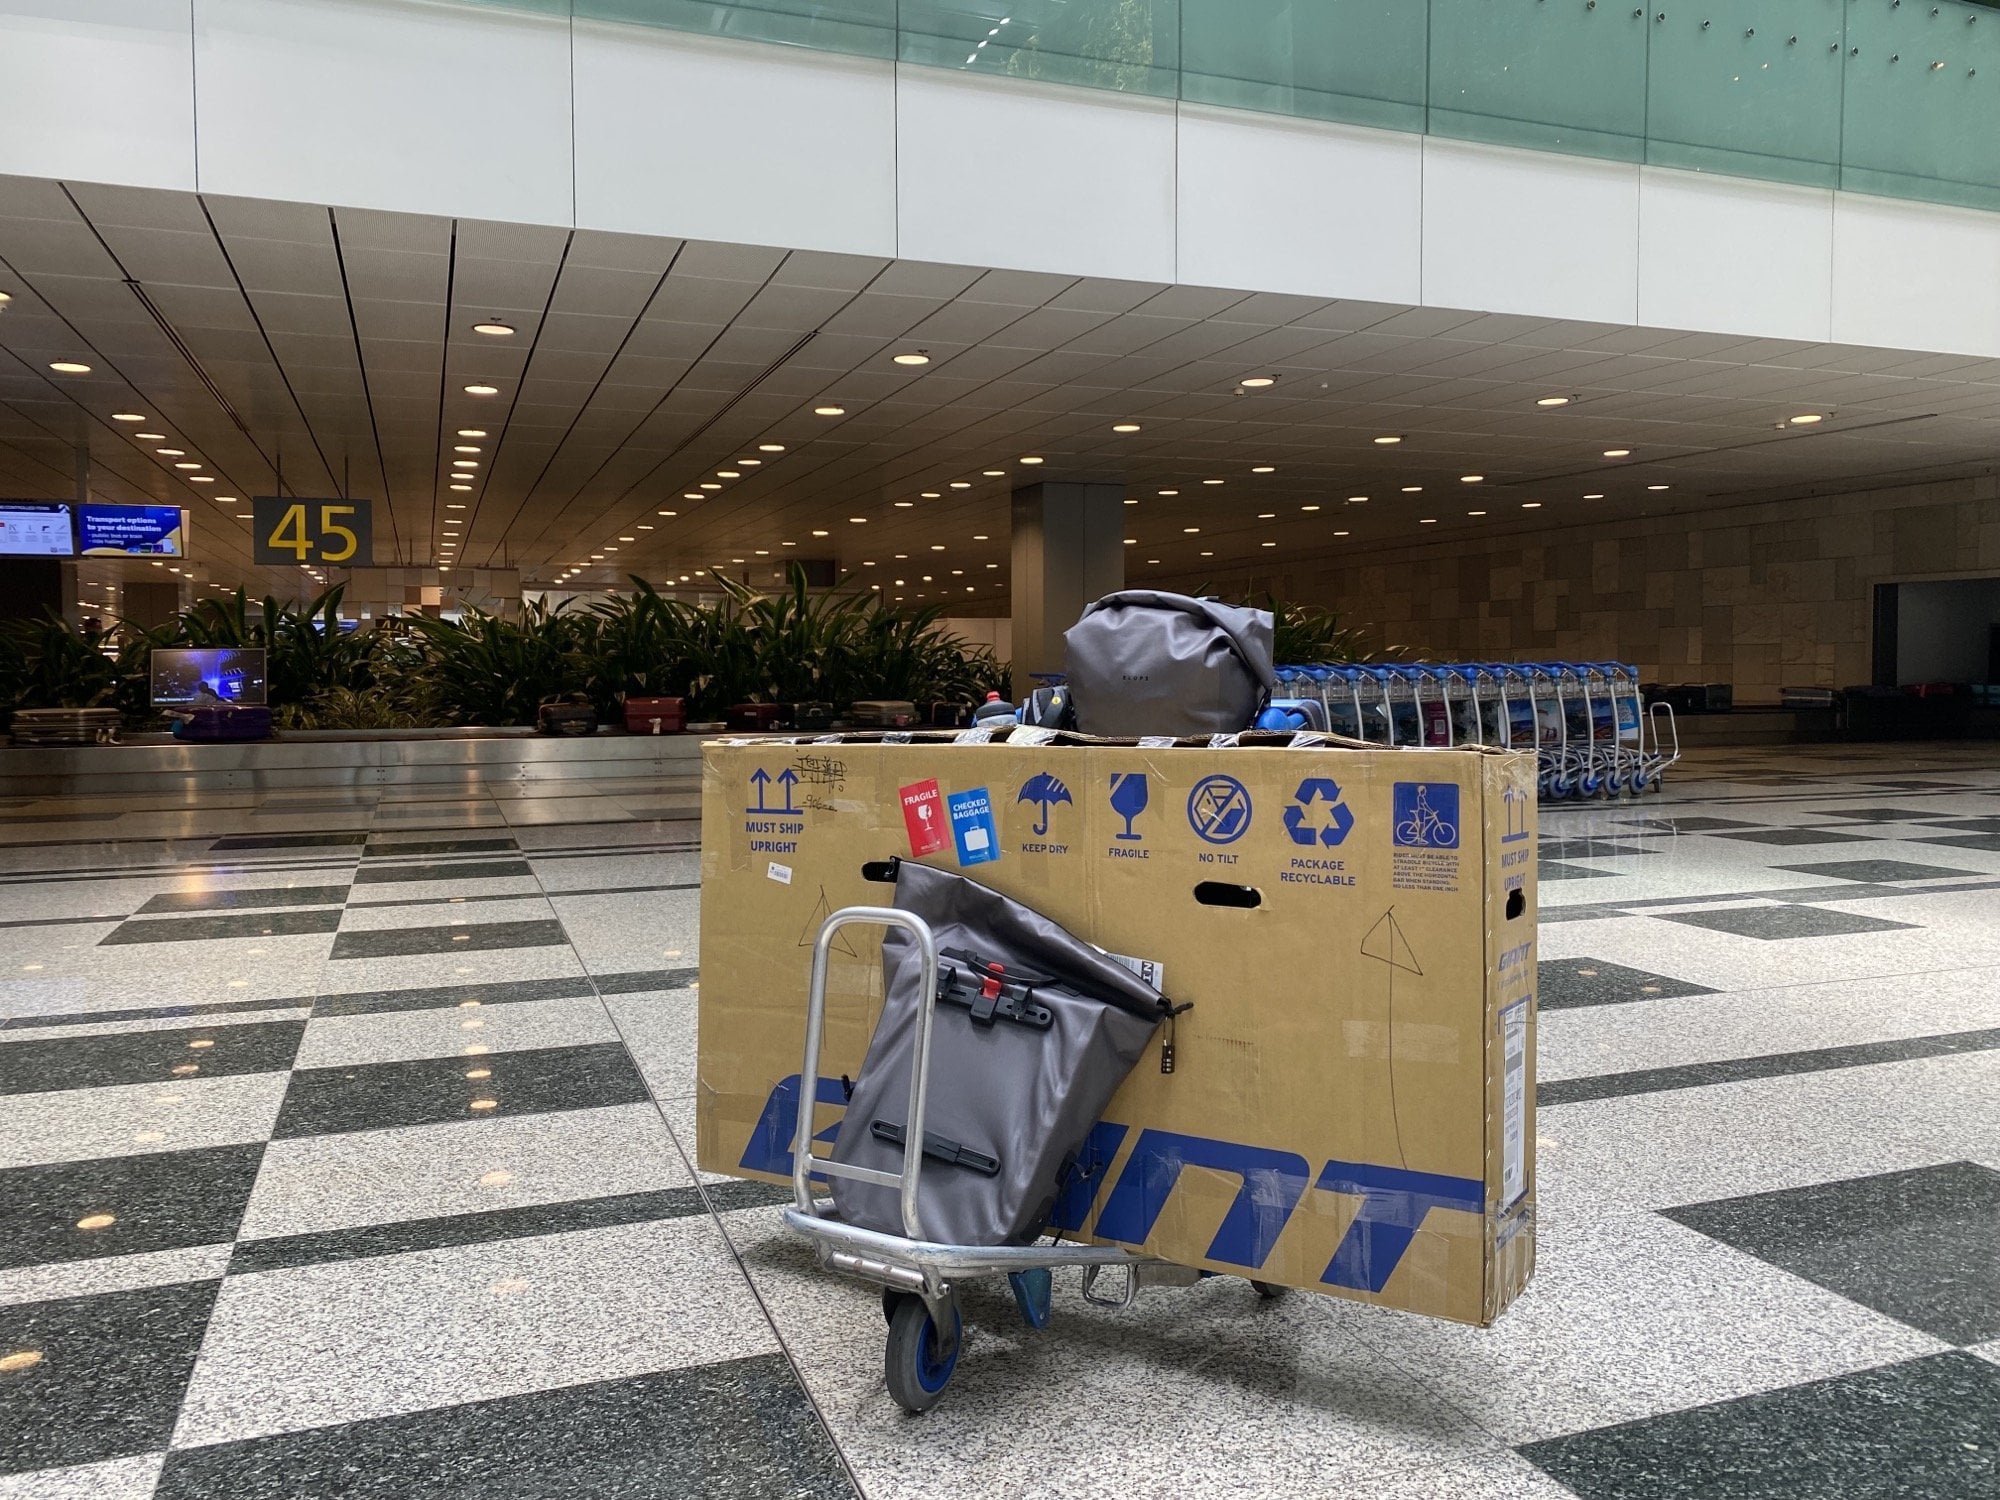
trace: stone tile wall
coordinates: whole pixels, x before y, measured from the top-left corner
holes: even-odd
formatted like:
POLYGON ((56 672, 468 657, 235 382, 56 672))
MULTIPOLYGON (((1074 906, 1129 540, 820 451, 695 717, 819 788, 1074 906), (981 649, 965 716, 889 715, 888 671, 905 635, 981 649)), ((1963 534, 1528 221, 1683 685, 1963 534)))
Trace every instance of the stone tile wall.
POLYGON ((1224 596, 1264 593, 1336 607, 1344 621, 1378 629, 1381 638, 1434 659, 1616 659, 1635 663, 1649 680, 1731 682, 1739 702, 1775 702, 1780 685, 1846 686, 1871 680, 1873 585, 1926 577, 2000 575, 2000 479, 1989 477, 1871 492, 1761 503, 1701 513, 1578 526, 1482 544, 1443 543, 1215 579, 1224 596))

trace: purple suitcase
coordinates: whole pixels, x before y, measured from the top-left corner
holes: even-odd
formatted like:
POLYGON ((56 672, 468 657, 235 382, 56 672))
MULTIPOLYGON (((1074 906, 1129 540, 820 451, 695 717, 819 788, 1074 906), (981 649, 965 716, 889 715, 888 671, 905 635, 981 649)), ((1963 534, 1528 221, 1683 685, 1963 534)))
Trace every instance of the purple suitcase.
POLYGON ((272 713, 268 706, 229 706, 225 707, 197 707, 175 721, 173 732, 176 738, 192 742, 236 742, 262 740, 270 737, 272 732, 272 713))

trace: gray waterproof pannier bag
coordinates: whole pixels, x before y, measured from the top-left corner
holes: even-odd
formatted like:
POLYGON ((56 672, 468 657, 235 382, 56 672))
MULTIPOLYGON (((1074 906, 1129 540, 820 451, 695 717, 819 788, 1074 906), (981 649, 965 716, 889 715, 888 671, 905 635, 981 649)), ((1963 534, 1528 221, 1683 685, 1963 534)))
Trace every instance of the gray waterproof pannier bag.
POLYGON ((1127 590, 1106 596, 1091 605, 1066 633, 1068 673, 1079 731, 1097 737, 1194 736, 1247 730, 1276 681, 1273 670, 1274 619, 1270 612, 1151 590, 1127 590))
MULTIPOLYGON (((892 930, 883 940, 885 1004, 834 1144, 834 1161, 901 1173, 918 1018, 924 1005, 936 1003, 918 1209, 923 1240, 980 1247, 1031 1243, 1042 1231, 1089 1132, 1169 1011, 1158 990, 1044 916, 963 876, 905 861, 898 864, 895 906, 922 917, 932 928, 939 953, 939 995, 921 994, 921 955, 909 934, 892 930)), ((847 1224, 899 1235, 905 1232, 897 1190, 837 1177, 832 1188, 837 1213, 847 1224)))

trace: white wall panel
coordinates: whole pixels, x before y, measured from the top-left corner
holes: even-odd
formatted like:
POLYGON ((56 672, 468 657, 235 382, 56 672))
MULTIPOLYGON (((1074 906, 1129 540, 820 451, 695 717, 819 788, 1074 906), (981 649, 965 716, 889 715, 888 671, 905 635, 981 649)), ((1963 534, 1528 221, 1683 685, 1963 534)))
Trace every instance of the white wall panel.
POLYGON ((1833 191, 1643 167, 1640 186, 1640 270, 1638 322, 1649 325, 1818 342, 1831 337, 1833 191))
POLYGON ((2000 356, 2000 214, 1841 194, 1834 210, 1832 339, 1845 343, 1896 348, 1915 348, 1988 357, 2000 356))
POLYGON ((195 187, 195 153, 193 57, 187 0, 6 0, 0 7, 0 169, 10 174, 186 190, 195 187))
POLYGON ((1172 103, 1015 81, 983 83, 940 70, 899 69, 897 118, 899 254, 907 258, 1035 271, 1156 281, 1175 280, 1174 192, 1175 114, 1172 103))
POLYGON ((573 221, 568 19, 391 0, 194 0, 200 187, 207 191, 329 204, 545 224, 573 221))
POLYGON ((895 68, 892 63, 700 38, 639 27, 577 21, 574 33, 577 222, 581 227, 892 257, 896 252, 895 68))
POLYGON ((1177 207, 1179 275, 1182 282, 1316 296, 1413 303, 1421 301, 1422 143, 1418 136, 1184 106, 1180 118, 1177 207))
POLYGON ((1628 324, 1637 321, 1639 178, 1637 166, 1424 138, 1423 300, 1427 305, 1628 324))

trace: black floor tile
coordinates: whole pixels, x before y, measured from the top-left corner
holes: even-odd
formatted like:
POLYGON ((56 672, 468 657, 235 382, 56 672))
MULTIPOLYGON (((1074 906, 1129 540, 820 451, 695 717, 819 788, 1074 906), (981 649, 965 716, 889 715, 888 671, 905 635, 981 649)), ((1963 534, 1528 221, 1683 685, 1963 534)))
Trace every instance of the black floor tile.
POLYGON ((361 930, 339 933, 334 942, 330 956, 334 960, 405 956, 470 951, 523 948, 567 944, 567 936, 559 920, 549 919, 486 923, 462 923, 427 927, 361 930))
POLYGON ((1940 818, 1929 826, 1937 830, 1957 834, 2000 834, 2000 817, 1990 816, 1974 816, 1970 817, 1948 817, 1940 818))
POLYGON ((497 836, 411 840, 384 839, 377 835, 371 837, 364 851, 365 859, 442 854, 516 852, 516 840, 510 836, 497 836))
POLYGON ((592 976, 597 993, 605 995, 651 992, 692 987, 698 983, 699 969, 690 967, 658 971, 632 971, 592 976))
POLYGON ((343 1500, 578 1500, 769 1500, 833 1500, 856 1493, 787 1359, 771 1354, 171 1453, 155 1495, 161 1500, 281 1500, 338 1495, 343 1500))
POLYGON ((1524 1446, 1517 1451, 1586 1500, 1989 1500, 2000 1493, 2000 1367, 1957 1351, 1524 1446))
POLYGON ((39 1355, 29 1367, 0 1374, 0 1474, 70 1466, 155 1451, 166 1446, 202 1341, 219 1282, 213 1280, 0 1307, 0 1354, 39 1355))
POLYGON ((1545 861, 1538 865, 1537 877, 1540 882, 1613 878, 1619 878, 1623 872, 1558 861, 1545 861))
POLYGON ((260 1011, 310 1008, 314 1002, 310 997, 279 998, 142 1007, 117 1010, 18 1015, 0 1018, 0 1030, 107 1024, 135 1021, 184 1019, 193 1020, 206 1016, 223 1017, 232 1014, 260 1011))
POLYGON ((1860 807, 1823 810, 1815 815, 1830 818, 1840 818, 1864 822, 1886 823, 1907 822, 1927 822, 1948 816, 1937 812, 1910 808, 1860 807))
POLYGON ((1744 820, 1703 816, 1660 816, 1646 819, 1647 826, 1669 828, 1681 833, 1749 829, 1759 827, 1759 823, 1744 820))
POLYGON ((99 946, 328 934, 338 930, 342 911, 337 907, 301 909, 126 921, 100 940, 99 946))
POLYGON ((456 881, 532 876, 530 865, 518 859, 479 861, 430 861, 405 864, 368 863, 358 869, 355 879, 356 886, 407 882, 456 881))
POLYGON ((1714 993, 1711 988, 1665 976, 1592 958, 1542 960, 1539 965, 1537 1003, 1542 1010, 1591 1006, 1714 993))
POLYGON ((263 1143, 185 1150, 0 1169, 0 1266, 22 1266, 226 1243, 234 1239, 262 1160, 263 1143))
POLYGON ((1979 878, 1983 872, 1885 859, 1857 860, 1774 866, 1780 870, 1820 878, 1868 883, 1890 883, 1908 881, 1950 879, 1954 877, 1979 878))
POLYGON ((233 1025, 215 1025, 140 1032, 0 1041, 0 1095, 32 1093, 265 1072, 281 1072, 290 1069, 306 1024, 302 1019, 233 1025))
POLYGON ((475 1002, 483 1005, 571 998, 586 998, 595 993, 591 979, 580 978, 513 981, 326 995, 312 1002, 314 1018, 448 1008, 475 1002))
MULTIPOLYGON (((228 1268, 231 1275, 569 1232, 698 1215, 710 1211, 701 1188, 686 1187, 420 1219, 300 1235, 238 1241, 228 1268)), ((726 1187, 769 1186, 764 1184, 731 1183, 726 1187)))
POLYGON ((2000 853, 2000 834, 1980 834, 1976 833, 1914 839, 1907 841, 1939 847, 2000 853))
POLYGON ((279 1138, 518 1115, 643 1102, 649 1098, 644 1082, 622 1043, 608 1043, 294 1071, 274 1133, 279 1138))
POLYGON ((1667 1217, 1951 1343, 1966 1345, 2000 1338, 2000 1172, 1974 1163, 1959 1162, 1663 1210, 1667 1217))
POLYGON ((1537 1105, 1545 1107, 1666 1090, 1760 1080, 1804 1073, 1916 1060, 1976 1051, 2000 1050, 2000 1028, 1981 1030, 1659 1068, 1543 1082, 1537 1085, 1537 1105))
POLYGON ((1896 922, 1859 914, 1794 904, 1781 906, 1738 907, 1696 912, 1654 913, 1659 919, 1762 940, 1781 940, 1877 932, 1910 928, 1921 924, 1896 922))
POLYGON ((139 914, 206 911, 222 911, 284 907, 337 906, 344 903, 348 895, 347 885, 332 885, 162 893, 152 897, 139 908, 139 914))
POLYGON ((1815 827, 1811 828, 1775 828, 1716 833, 1717 837, 1776 846, 1798 846, 1869 841, 1877 836, 1844 832, 1828 828, 1815 827))
POLYGON ((259 834, 231 835, 216 839, 208 847, 213 852, 362 846, 369 836, 363 831, 311 834, 259 834))

